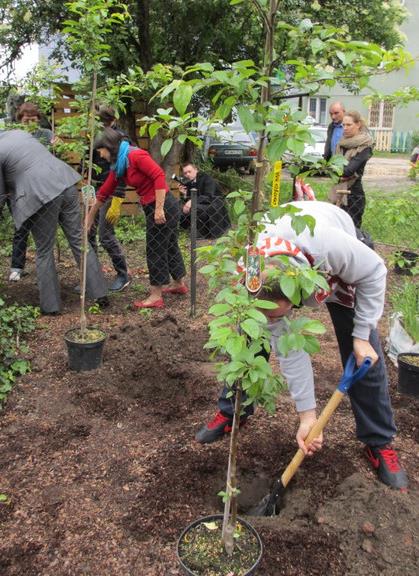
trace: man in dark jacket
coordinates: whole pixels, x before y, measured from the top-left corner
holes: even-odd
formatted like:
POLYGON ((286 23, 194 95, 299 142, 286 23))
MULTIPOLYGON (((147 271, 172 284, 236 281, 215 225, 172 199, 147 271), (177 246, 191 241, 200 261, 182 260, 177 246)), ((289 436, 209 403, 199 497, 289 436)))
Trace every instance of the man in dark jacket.
POLYGON ((329 160, 336 152, 336 147, 343 134, 343 129, 342 122, 345 111, 344 105, 341 102, 337 101, 331 104, 329 108, 329 113, 332 120, 328 127, 324 153, 324 159, 329 160))
POLYGON ((187 163, 182 166, 184 179, 185 177, 189 183, 185 186, 179 186, 180 191, 183 196, 184 203, 180 220, 180 227, 185 228, 190 228, 191 204, 191 195, 190 191, 194 186, 197 190, 197 229, 198 233, 201 237, 210 239, 220 237, 230 226, 230 222, 222 192, 214 179, 209 175, 198 171, 198 168, 192 163, 187 163))
MULTIPOLYGON (((57 227, 60 223, 76 260, 79 264, 81 252, 81 225, 79 199, 76 183, 80 180, 80 175, 66 164, 52 155, 40 142, 27 132, 19 130, 0 131, 0 209, 9 200, 15 226, 18 231, 30 218, 30 230, 33 236, 36 248, 36 267, 41 311, 45 314, 59 314, 61 309, 60 292, 54 257, 54 250, 57 227)), ((89 297, 105 305, 107 289, 100 264, 93 250, 89 250, 87 257, 87 292, 89 297)))

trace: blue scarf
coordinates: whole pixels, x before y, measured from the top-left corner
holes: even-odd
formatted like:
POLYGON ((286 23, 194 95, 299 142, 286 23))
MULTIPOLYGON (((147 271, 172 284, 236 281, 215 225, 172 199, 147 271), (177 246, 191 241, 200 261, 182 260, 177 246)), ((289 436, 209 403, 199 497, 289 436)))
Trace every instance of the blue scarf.
POLYGON ((117 178, 122 178, 125 174, 128 167, 128 155, 130 147, 130 143, 124 139, 120 144, 116 161, 111 167, 112 170, 116 172, 117 178))

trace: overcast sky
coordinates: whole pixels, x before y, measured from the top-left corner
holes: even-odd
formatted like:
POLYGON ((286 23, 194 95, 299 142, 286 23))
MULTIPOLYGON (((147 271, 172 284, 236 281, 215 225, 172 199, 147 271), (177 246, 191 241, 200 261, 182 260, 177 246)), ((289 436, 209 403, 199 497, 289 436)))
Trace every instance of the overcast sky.
MULTIPOLYGON (((22 56, 15 64, 15 72, 14 76, 16 80, 19 80, 25 76, 29 70, 31 70, 38 61, 39 57, 38 44, 32 44, 24 48, 22 56)), ((0 79, 2 76, 1 71, 0 73, 0 79)))

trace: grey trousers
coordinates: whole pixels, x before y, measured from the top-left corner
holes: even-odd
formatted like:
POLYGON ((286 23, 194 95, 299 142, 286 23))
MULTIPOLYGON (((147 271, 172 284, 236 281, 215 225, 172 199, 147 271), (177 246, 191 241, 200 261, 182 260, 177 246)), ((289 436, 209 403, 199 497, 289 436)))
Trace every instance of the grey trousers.
MULTIPOLYGON (((61 308, 60 288, 55 264, 54 251, 57 227, 60 225, 69 244, 76 262, 80 264, 81 244, 81 223, 79 199, 76 187, 72 186, 64 191, 50 202, 46 204, 31 218, 32 222, 31 230, 36 248, 36 269, 41 311, 45 313, 59 312, 61 308)), ((87 267, 86 286, 88 298, 96 299, 104 297, 107 292, 107 285, 102 272, 101 266, 96 255, 90 247, 87 256, 87 267)))
POLYGON ((100 243, 107 252, 112 261, 113 266, 118 276, 123 276, 124 278, 128 278, 128 270, 126 260, 121 245, 116 237, 114 227, 111 223, 106 220, 106 215, 110 206, 112 201, 112 197, 110 197, 99 210, 94 223, 89 234, 89 241, 95 252, 97 254, 98 250, 96 238, 98 230, 100 243))

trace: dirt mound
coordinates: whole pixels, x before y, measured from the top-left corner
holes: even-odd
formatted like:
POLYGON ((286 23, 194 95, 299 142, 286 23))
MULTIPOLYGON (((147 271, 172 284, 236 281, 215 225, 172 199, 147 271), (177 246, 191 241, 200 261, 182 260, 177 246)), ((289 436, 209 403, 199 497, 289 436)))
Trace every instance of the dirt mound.
POLYGON ((419 515, 419 498, 417 492, 403 493, 391 490, 380 484, 370 482, 357 472, 349 477, 338 487, 336 495, 317 511, 317 521, 326 529, 331 529, 339 535, 345 556, 351 560, 346 573, 347 576, 369 576, 379 571, 382 576, 403 576, 419 573, 419 515))
MULTIPOLYGON (((185 526, 198 517, 222 511, 222 503, 217 493, 225 488, 228 439, 203 447, 194 441, 195 431, 215 413, 218 388, 213 366, 202 347, 207 337, 207 316, 190 320, 188 302, 180 301, 175 313, 159 310, 148 316, 128 315, 121 300, 120 312, 96 317, 99 326, 108 332, 103 368, 81 375, 68 370, 62 336, 75 318, 43 319, 31 345, 34 371, 18 380, 0 420, 0 493, 8 494, 8 503, 0 503, 2 534, 0 545, 0 573, 5 576, 64 576, 85 574, 91 576, 180 576, 176 555, 176 541, 185 526)), ((326 431, 326 446, 315 458, 306 460, 287 490, 284 508, 279 517, 250 519, 262 536, 265 550, 259 574, 266 576, 359 576, 403 576, 417 573, 417 463, 412 456, 417 448, 417 403, 399 397, 394 383, 395 371, 390 365, 391 391, 401 434, 396 444, 413 486, 409 495, 392 492, 378 483, 363 458, 355 434, 349 402, 343 402, 326 431)), ((259 410, 242 430, 239 460, 241 500, 244 511, 268 491, 271 481, 285 469, 295 452, 296 414, 286 393, 278 399, 278 413, 270 416, 259 410)), ((325 353, 314 358, 319 404, 323 407, 336 385, 341 370, 335 345, 327 333, 323 339, 325 353)))

